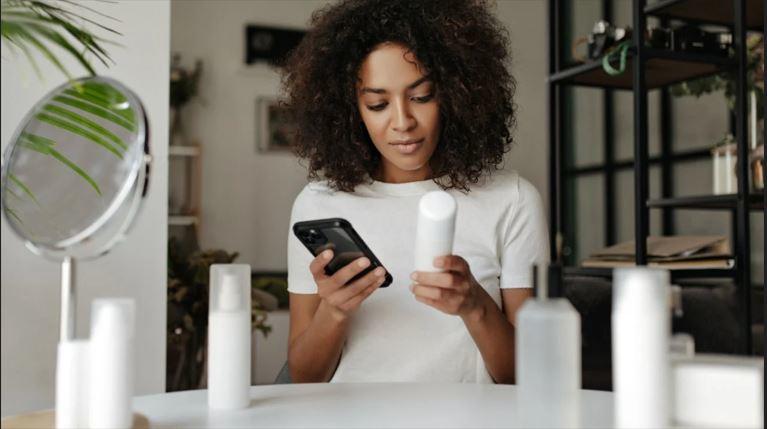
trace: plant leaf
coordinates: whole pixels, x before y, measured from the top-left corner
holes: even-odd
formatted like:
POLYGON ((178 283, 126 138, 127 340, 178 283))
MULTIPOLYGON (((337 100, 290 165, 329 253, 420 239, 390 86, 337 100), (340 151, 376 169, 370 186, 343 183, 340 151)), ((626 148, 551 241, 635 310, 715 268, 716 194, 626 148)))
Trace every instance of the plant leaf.
POLYGON ((19 179, 13 174, 9 172, 9 179, 15 184, 39 206, 40 205, 38 201, 30 189, 19 179))
MULTIPOLYGON (((61 96, 57 96, 52 99, 58 102, 71 106, 108 120, 130 131, 135 131, 135 125, 127 121, 121 116, 116 114, 109 110, 103 108, 72 97, 61 96)), ((71 95, 71 94, 69 90, 64 92, 71 95)), ((76 91, 71 91, 76 94, 76 91)), ((78 95, 73 95, 77 97, 78 95)))
POLYGON ((14 31, 22 38, 26 40, 40 51, 43 55, 63 73, 64 73, 69 80, 73 79, 69 72, 52 52, 33 35, 29 33, 26 29, 20 26, 16 23, 6 21, 1 24, 7 28, 9 27, 14 31))
POLYGON ((62 35, 55 31, 49 29, 42 25, 29 23, 28 27, 54 44, 69 52, 71 56, 75 58, 88 72, 90 75, 94 76, 97 74, 86 58, 73 46, 62 35))
MULTIPOLYGON (((40 9, 50 16, 54 16, 57 14, 61 14, 68 17, 70 20, 72 16, 92 24, 117 35, 122 35, 122 34, 82 15, 76 13, 66 9, 54 6, 51 4, 46 2, 30 0, 31 8, 35 10, 40 9)), ((79 3, 67 2, 68 3, 94 12, 104 17, 120 22, 118 19, 109 16, 96 11, 79 3)), ((59 0, 64 1, 66 0, 59 0)))
POLYGON ((35 73, 40 80, 44 82, 44 79, 36 60, 35 60, 28 47, 23 43, 17 40, 16 40, 15 36, 13 37, 6 36, 4 28, 3 31, 3 36, 13 45, 19 47, 32 66, 35 73))
POLYGON ((82 99, 105 109, 122 118, 130 123, 129 131, 135 131, 135 122, 131 109, 118 108, 122 104, 127 103, 127 100, 123 101, 119 100, 111 99, 103 93, 94 90, 92 86, 89 87, 83 87, 79 89, 69 89, 64 91, 65 94, 82 99))
POLYGON ((128 150, 128 144, 124 142, 121 138, 99 124, 79 114, 53 104, 47 104, 42 108, 47 111, 56 114, 61 117, 68 119, 77 124, 88 128, 100 135, 110 140, 119 146, 124 150, 128 150))
POLYGON ((85 171, 52 147, 56 142, 47 138, 27 133, 22 133, 22 145, 28 148, 51 156, 68 167, 90 184, 99 195, 103 195, 96 181, 85 171))
POLYGON ((23 225, 23 221, 21 219, 14 210, 9 207, 6 204, 5 208, 6 212, 18 222, 18 223, 23 225))
MULTIPOLYGON (((50 61, 72 82, 72 76, 57 57, 42 42, 43 38, 60 47, 73 57, 92 75, 96 74, 85 53, 90 52, 103 64, 108 67, 113 61, 101 44, 121 45, 99 37, 83 26, 83 22, 91 24, 101 29, 117 35, 122 34, 98 22, 70 9, 78 9, 119 22, 120 21, 73 0, 3 0, 0 17, 3 39, 13 43, 14 37, 16 45, 30 45, 37 49, 50 61), (64 37, 67 32, 78 43, 75 43, 64 37)), ((43 80, 36 68, 39 79, 43 80)), ((33 62, 32 57, 27 55, 28 59, 33 62)))
POLYGON ((34 116, 42 122, 44 122, 85 138, 103 147, 114 154, 121 159, 123 158, 123 154, 116 149, 108 142, 97 135, 87 130, 60 118, 41 112, 34 116))

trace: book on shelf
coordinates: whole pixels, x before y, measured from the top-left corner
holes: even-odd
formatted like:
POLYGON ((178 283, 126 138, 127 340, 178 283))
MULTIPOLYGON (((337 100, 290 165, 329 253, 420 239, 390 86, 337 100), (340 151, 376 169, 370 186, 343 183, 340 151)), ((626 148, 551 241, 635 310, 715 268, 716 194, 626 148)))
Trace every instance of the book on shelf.
MULTIPOLYGON (((734 262, 728 240, 721 236, 652 236, 647 238, 647 266, 671 269, 728 269, 734 267, 734 262)), ((633 240, 607 247, 596 252, 580 263, 584 267, 598 267, 602 268, 629 267, 635 265, 635 245, 633 240)))

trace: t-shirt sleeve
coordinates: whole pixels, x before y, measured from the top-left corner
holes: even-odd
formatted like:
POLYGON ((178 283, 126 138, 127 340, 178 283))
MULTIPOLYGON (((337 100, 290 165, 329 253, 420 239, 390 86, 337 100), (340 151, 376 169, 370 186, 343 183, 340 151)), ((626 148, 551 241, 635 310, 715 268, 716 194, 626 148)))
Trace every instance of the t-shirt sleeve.
POLYGON ((293 224, 299 221, 307 220, 311 219, 311 201, 310 191, 305 188, 296 198, 293 205, 288 235, 287 255, 288 263, 288 291, 292 293, 303 294, 317 294, 317 288, 312 275, 309 269, 309 265, 313 258, 312 255, 294 235, 292 229, 293 224))
POLYGON ((511 206, 505 227, 501 263, 501 273, 500 284, 501 288, 527 288, 532 287, 532 268, 534 264, 547 263, 549 259, 549 242, 547 221, 541 198, 534 186, 520 177, 517 183, 517 197, 511 206))

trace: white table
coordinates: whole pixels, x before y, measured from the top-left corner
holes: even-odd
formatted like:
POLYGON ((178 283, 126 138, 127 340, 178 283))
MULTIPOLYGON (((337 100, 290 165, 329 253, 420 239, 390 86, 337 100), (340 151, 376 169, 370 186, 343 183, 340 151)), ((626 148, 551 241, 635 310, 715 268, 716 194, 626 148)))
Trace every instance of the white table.
MULTIPOLYGON (((148 417, 151 428, 194 428, 199 427, 220 428, 259 427, 280 428, 317 427, 350 428, 381 427, 478 428, 520 427, 521 423, 516 408, 518 400, 516 387, 509 385, 374 383, 323 383, 252 386, 250 391, 251 403, 248 409, 233 411, 214 411, 207 408, 207 390, 189 391, 134 397, 134 410, 148 417)), ((613 428, 613 393, 583 390, 581 394, 581 428, 613 428)))

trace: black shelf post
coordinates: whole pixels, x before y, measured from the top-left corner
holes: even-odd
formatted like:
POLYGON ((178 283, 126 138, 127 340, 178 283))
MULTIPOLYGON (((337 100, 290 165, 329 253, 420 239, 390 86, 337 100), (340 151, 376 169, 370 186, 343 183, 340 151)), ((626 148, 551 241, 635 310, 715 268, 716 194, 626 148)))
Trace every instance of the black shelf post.
POLYGON ((646 20, 644 12, 646 0, 633 0, 633 40, 636 51, 633 64, 634 130, 635 156, 634 165, 635 187, 635 242, 636 262, 638 266, 647 264, 646 240, 648 235, 649 225, 649 210, 647 205, 649 181, 648 176, 648 144, 647 121, 647 90, 645 78, 645 65, 647 60, 645 52, 644 39, 644 30, 646 26, 646 20))
MULTIPOLYGON (((559 142, 561 133, 560 108, 561 99, 559 96, 560 90, 559 86, 549 80, 547 86, 549 107, 548 111, 549 145, 549 192, 551 196, 549 210, 550 236, 550 256, 552 261, 560 261, 561 256, 558 251, 558 245, 561 223, 562 199, 561 177, 562 167, 560 146, 559 142)), ((549 57, 548 62, 549 75, 552 75, 558 71, 560 62, 560 53, 559 49, 560 39, 559 25, 561 24, 559 2, 558 0, 548 0, 548 36, 549 57)))
MULTIPOLYGON (((736 210, 736 229, 737 233, 735 255, 738 274, 737 283, 740 322, 742 326, 745 337, 743 342, 746 353, 751 353, 752 349, 751 318, 751 277, 749 224, 750 218, 748 201, 749 193, 749 163, 741 161, 738 165, 737 178, 738 186, 736 210)), ((737 64, 736 87, 736 114, 737 156, 738 160, 749 160, 747 128, 747 62, 746 23, 745 19, 746 5, 745 0, 735 0, 734 15, 735 21, 734 30, 734 39, 737 64)))
MULTIPOLYGON (((617 240, 616 201, 615 202, 616 190, 616 179, 614 140, 615 139, 614 118, 614 94, 612 89, 603 89, 604 114, 604 139, 603 143, 605 172, 604 176, 605 192, 604 205, 605 203, 604 232, 605 241, 604 245, 608 246, 616 244, 617 240)), ((614 22, 613 15, 613 0, 602 0, 602 18, 608 22, 614 22)))

